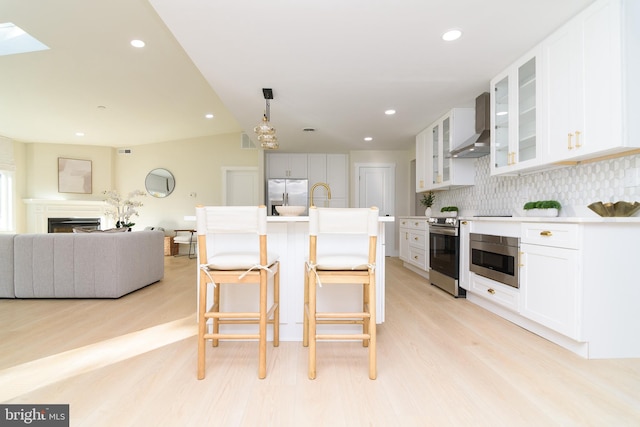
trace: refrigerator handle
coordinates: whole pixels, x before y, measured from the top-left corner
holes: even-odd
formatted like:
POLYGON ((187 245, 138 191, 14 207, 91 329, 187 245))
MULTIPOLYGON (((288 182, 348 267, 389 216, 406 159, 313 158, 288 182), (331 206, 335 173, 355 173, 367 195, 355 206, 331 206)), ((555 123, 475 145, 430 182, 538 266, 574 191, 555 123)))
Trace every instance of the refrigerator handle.
POLYGON ((284 205, 288 206, 289 205, 288 198, 288 193, 286 193, 284 197, 284 205))

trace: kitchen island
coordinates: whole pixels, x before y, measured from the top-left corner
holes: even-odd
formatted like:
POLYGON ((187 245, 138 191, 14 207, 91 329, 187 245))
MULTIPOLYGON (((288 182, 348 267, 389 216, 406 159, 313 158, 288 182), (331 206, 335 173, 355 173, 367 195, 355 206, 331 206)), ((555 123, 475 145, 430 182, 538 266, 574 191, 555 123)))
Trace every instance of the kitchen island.
MULTIPOLYGON (((276 253, 280 256, 280 341, 302 341, 305 261, 308 255, 309 237, 309 221, 307 216, 271 216, 267 218, 268 251, 276 253)), ((334 287, 327 285, 318 294, 318 309, 322 311, 326 301, 330 299, 333 310, 354 311, 361 305, 361 287, 357 285, 334 287)), ((381 217, 379 219, 379 232, 377 242, 376 277, 376 302, 377 324, 384 323, 385 305, 385 223, 394 221, 394 217, 381 217)), ((226 310, 245 310, 248 304, 257 301, 257 286, 246 286, 230 287, 223 287, 223 292, 229 292, 233 296, 225 301, 233 301, 233 305, 226 307, 226 310)), ((358 325, 319 325, 317 330, 335 331, 340 330, 349 332, 359 330, 358 325)), ((221 328, 232 328, 236 331, 251 330, 252 326, 234 325, 221 325, 221 328)), ((271 328, 267 329, 271 341, 271 328)))

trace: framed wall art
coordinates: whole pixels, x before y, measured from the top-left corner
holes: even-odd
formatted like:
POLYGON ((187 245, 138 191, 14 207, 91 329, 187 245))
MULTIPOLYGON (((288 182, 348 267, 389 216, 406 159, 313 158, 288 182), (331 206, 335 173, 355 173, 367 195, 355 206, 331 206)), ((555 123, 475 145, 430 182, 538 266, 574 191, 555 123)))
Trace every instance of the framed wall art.
POLYGON ((92 164, 91 160, 83 160, 63 158, 58 158, 58 191, 61 193, 75 193, 92 194, 92 164))

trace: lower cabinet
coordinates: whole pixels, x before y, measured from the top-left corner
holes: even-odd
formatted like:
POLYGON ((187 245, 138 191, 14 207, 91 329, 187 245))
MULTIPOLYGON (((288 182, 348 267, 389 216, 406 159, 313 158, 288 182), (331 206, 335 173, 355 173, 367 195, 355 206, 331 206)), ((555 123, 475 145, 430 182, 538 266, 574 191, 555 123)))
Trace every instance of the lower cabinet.
MULTIPOLYGON (((638 307, 640 292, 637 269, 638 257, 636 242, 640 240, 640 223, 635 217, 624 221, 620 219, 577 219, 572 223, 563 218, 542 222, 524 220, 520 223, 519 280, 519 288, 513 288, 470 272, 461 272, 461 276, 468 275, 467 299, 497 314, 586 358, 619 358, 640 357, 640 311, 638 307)), ((518 222, 511 220, 493 224, 492 235, 507 235, 507 229, 518 222)), ((486 221, 471 221, 470 231, 477 232, 488 229, 486 221)))
POLYGON ((577 340, 581 340, 580 327, 580 291, 579 250, 522 243, 521 248, 521 260, 520 279, 522 298, 520 313, 524 316, 557 332, 577 340))
POLYGON ((428 225, 426 217, 399 217, 400 242, 399 247, 399 258, 405 262, 414 266, 425 272, 429 271, 429 266, 428 247, 429 243, 428 236, 428 225))

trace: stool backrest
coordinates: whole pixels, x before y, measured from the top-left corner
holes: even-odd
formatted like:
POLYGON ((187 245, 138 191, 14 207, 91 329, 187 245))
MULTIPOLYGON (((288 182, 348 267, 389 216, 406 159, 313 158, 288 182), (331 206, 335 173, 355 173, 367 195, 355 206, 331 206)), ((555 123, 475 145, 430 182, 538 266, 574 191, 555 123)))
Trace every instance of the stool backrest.
POLYGON ((267 224, 266 217, 266 206, 198 206, 196 209, 197 231, 197 235, 205 235, 208 233, 255 233, 259 235, 266 235, 267 224))
POLYGON ((366 256, 371 264, 375 263, 376 251, 376 243, 378 231, 378 208, 324 208, 310 207, 309 212, 309 226, 310 241, 309 255, 311 261, 316 261, 318 256, 330 255, 335 256, 366 256))
POLYGON ((309 210, 309 230, 311 235, 328 234, 364 234, 370 236, 377 236, 378 230, 378 218, 379 212, 377 207, 365 208, 323 208, 311 207, 309 210))

